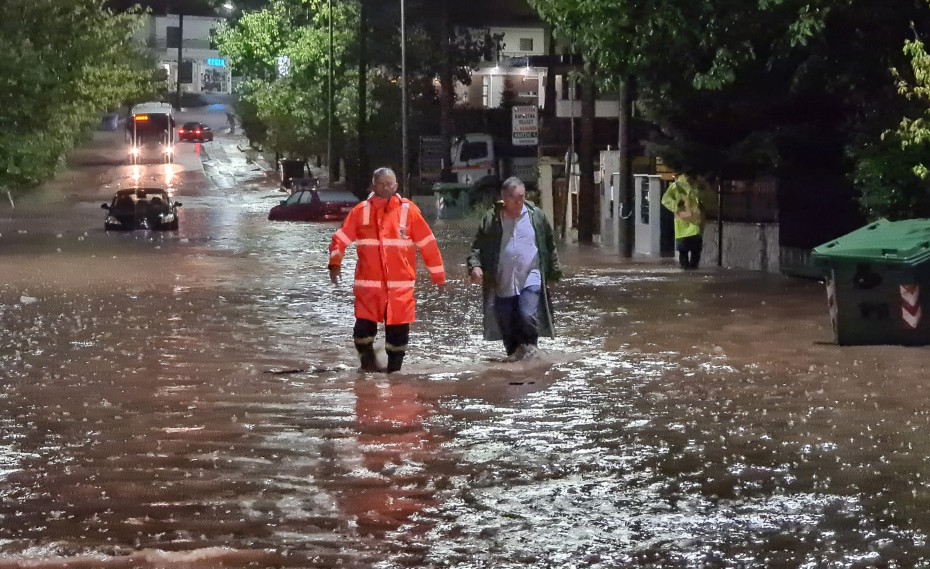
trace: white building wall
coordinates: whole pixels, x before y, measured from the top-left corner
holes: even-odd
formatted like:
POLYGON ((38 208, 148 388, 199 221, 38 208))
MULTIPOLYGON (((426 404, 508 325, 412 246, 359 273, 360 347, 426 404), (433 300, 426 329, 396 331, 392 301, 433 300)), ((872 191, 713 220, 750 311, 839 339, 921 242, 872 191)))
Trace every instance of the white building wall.
POLYGON ((517 57, 529 55, 542 55, 546 53, 547 46, 545 45, 546 35, 543 27, 535 28, 496 27, 488 29, 492 35, 502 34, 500 58, 511 57, 517 57))
MULTIPOLYGON (((542 87, 545 76, 544 70, 532 68, 504 68, 497 66, 494 61, 474 72, 474 76, 483 76, 484 86, 481 101, 474 101, 475 106, 487 108, 497 108, 502 102, 506 76, 527 77, 531 76, 538 81, 537 95, 538 105, 542 106, 544 99, 544 91, 542 87)), ((502 35, 501 50, 497 55, 498 59, 502 59, 535 55, 543 55, 547 53, 545 28, 539 27, 493 27, 488 29, 491 35, 502 35)), ((460 94, 465 91, 461 89, 460 94)))
MULTIPOLYGON (((182 58, 193 62, 193 81, 189 84, 182 84, 182 90, 194 93, 232 93, 231 67, 228 60, 220 55, 219 51, 211 47, 212 32, 225 20, 220 18, 185 16, 183 24, 182 58)), ((155 54, 159 66, 167 69, 172 85, 176 85, 178 68, 177 59, 177 47, 168 47, 168 27, 178 27, 179 21, 178 15, 170 15, 153 17, 151 24, 146 26, 151 34, 149 43, 155 54)))

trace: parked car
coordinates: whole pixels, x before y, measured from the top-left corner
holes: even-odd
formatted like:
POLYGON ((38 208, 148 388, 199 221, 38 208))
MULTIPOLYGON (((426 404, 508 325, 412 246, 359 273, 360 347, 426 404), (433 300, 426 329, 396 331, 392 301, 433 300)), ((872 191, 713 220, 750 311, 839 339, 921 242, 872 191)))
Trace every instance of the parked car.
POLYGON ((200 122, 185 122, 178 130, 178 139, 181 141, 199 142, 214 141, 214 134, 210 127, 200 122))
POLYGON ((165 190, 160 188, 135 188, 119 190, 113 197, 110 203, 105 203, 100 206, 108 212, 105 222, 105 230, 128 230, 141 229, 164 230, 177 230, 179 226, 179 214, 178 209, 182 206, 181 202, 173 201, 165 190))
POLYGON ((268 219, 276 221, 329 221, 342 220, 360 200, 350 192, 345 190, 310 188, 295 191, 286 200, 282 200, 279 205, 274 206, 269 213, 268 219))

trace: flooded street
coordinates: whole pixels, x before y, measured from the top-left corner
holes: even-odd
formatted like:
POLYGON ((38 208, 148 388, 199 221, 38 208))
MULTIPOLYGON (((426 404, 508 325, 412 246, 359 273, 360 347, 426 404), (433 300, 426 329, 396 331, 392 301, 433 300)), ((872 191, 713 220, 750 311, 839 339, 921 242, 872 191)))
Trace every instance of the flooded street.
MULTIPOLYGON (((419 273, 418 312, 402 374, 360 374, 351 338, 353 320, 351 278, 334 288, 325 269, 334 224, 268 222, 267 211, 285 196, 236 146, 245 141, 218 134, 215 142, 184 145, 175 165, 124 166, 119 143, 101 134, 93 149, 78 153, 56 187, 62 199, 0 207, 0 568, 433 567, 439 568, 662 567, 909 567, 930 565, 930 393, 927 348, 834 346, 822 284, 711 268, 682 274, 671 261, 623 263, 602 252, 568 246, 561 256, 566 278, 553 288, 558 339, 542 339, 540 360, 503 364, 501 344, 482 341, 479 289, 464 285, 466 251, 476 220, 433 223, 451 282, 442 293, 419 273), (106 233, 100 207, 119 187, 167 183, 182 206, 179 232, 106 233)), ((355 268, 352 250, 344 274, 355 268)))

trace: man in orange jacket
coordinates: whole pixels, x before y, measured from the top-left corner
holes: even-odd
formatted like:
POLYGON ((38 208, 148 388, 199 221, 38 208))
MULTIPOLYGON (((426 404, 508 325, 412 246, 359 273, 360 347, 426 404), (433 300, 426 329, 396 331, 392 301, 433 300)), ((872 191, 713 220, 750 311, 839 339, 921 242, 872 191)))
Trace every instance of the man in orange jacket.
POLYGON ((362 370, 378 372, 373 343, 377 332, 377 323, 384 322, 388 372, 400 371, 408 342, 410 324, 415 321, 414 289, 416 273, 416 248, 420 251, 433 283, 442 288, 445 284, 445 273, 441 256, 434 236, 417 206, 411 201, 396 195, 397 185, 395 173, 390 168, 378 168, 372 176, 372 193, 368 199, 355 206, 333 237, 330 246, 329 274, 333 283, 338 284, 346 248, 352 243, 356 243, 358 257, 354 285, 356 323, 353 332, 353 339, 359 354, 362 370))

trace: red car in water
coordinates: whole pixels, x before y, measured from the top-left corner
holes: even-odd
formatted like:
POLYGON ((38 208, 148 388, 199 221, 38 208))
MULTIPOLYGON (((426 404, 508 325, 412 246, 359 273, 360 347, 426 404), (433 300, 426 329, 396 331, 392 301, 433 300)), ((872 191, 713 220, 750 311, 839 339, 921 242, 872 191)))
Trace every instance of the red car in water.
POLYGON ((214 141, 214 134, 210 127, 200 122, 186 122, 178 130, 178 138, 180 141, 199 142, 214 141))
POLYGON ((359 199, 349 191, 323 188, 309 188, 295 191, 286 200, 282 200, 279 205, 272 207, 267 219, 275 221, 342 221, 353 207, 359 203, 359 199))

